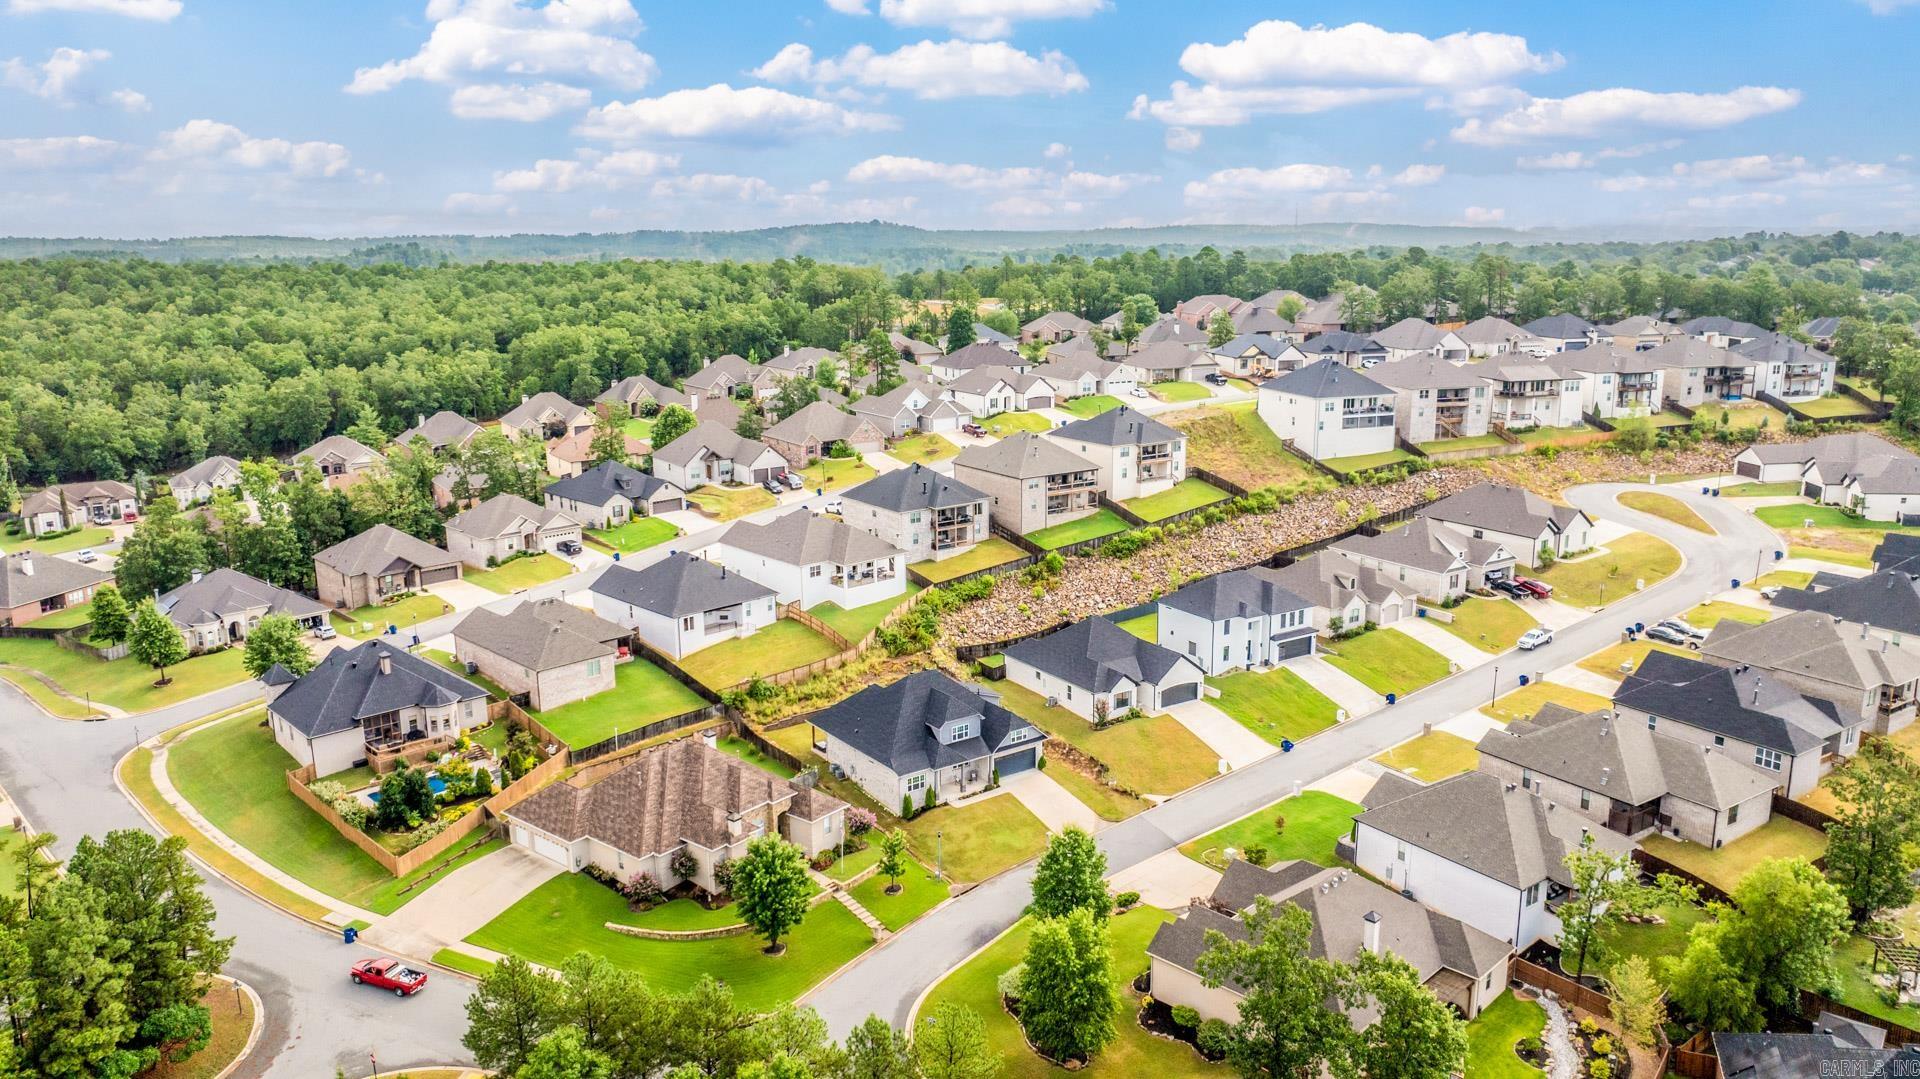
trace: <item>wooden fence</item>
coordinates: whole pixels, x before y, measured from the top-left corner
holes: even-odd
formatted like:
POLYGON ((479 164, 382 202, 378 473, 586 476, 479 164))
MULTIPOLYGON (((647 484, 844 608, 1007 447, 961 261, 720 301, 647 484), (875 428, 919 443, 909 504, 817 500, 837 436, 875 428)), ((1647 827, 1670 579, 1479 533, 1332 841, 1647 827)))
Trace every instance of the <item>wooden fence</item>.
POLYGON ((1731 896, 1720 887, 1682 868, 1643 849, 1637 848, 1630 855, 1635 864, 1650 875, 1669 874, 1697 888, 1702 902, 1732 903, 1731 896))
POLYGON ((556 778, 569 767, 571 763, 569 751, 563 745, 559 751, 488 799, 482 807, 488 819, 496 819, 507 810, 556 778))
POLYGON ((0 626, 0 639, 29 639, 52 640, 64 631, 32 626, 10 626, 0 626))
POLYGON ((1681 1076, 1685 1079, 1715 1079, 1718 1073, 1718 1061, 1712 1050, 1711 1034, 1703 1032, 1694 1035, 1680 1045, 1671 1047, 1665 1067, 1667 1072, 1681 1076))
POLYGON ((1140 528, 1147 527, 1155 523, 1148 521, 1119 503, 1114 501, 1103 492, 1097 493, 1096 500, 1098 506, 1109 511, 1126 523, 1131 528, 1140 528))
POLYGON ((392 853, 363 831, 350 824, 307 787, 313 778, 313 765, 305 765, 286 773, 286 782, 290 791, 336 830, 395 877, 403 877, 429 863, 475 831, 487 825, 489 819, 482 806, 477 806, 439 833, 403 854, 392 853))
POLYGON ((1204 481, 1227 492, 1237 498, 1248 496, 1251 492, 1240 484, 1236 483, 1206 469, 1195 466, 1189 465, 1187 469, 1187 475, 1204 481))
POLYGON ((1281 439, 1281 446, 1288 453, 1304 463, 1310 468, 1344 485, 1349 483, 1348 477, 1330 468, 1316 458, 1299 449, 1291 439, 1281 439))
MULTIPOLYGON (((732 712, 733 735, 747 742, 762 754, 803 776, 812 772, 815 766, 801 759, 765 738, 740 716, 732 712)), ((802 722, 811 723, 812 712, 780 722, 782 726, 790 726, 802 722)))
POLYGON ((906 571, 910 580, 922 588, 941 587, 948 587, 983 576, 1001 576, 1021 570, 1037 561, 1037 557, 1030 553, 1007 562, 958 575, 948 579, 936 580, 929 578, 910 567, 906 571))
POLYGON ((1773 815, 1781 816, 1817 830, 1824 831, 1828 826, 1837 822, 1831 815, 1812 807, 1785 797, 1776 789, 1771 798, 1771 811, 1773 815))
POLYGON ((1801 1016, 1811 1022, 1816 1021, 1823 1011, 1846 1019, 1867 1024, 1887 1031, 1885 1048, 1896 1049, 1909 1045, 1920 1045, 1920 1032, 1902 1025, 1843 1004, 1818 993, 1802 990, 1799 996, 1799 1009, 1801 1016))
POLYGON ((1604 994, 1559 973, 1532 963, 1516 956, 1510 961, 1510 975, 1523 983, 1538 989, 1551 992, 1561 1000, 1598 1015, 1611 1017, 1610 1002, 1604 994))

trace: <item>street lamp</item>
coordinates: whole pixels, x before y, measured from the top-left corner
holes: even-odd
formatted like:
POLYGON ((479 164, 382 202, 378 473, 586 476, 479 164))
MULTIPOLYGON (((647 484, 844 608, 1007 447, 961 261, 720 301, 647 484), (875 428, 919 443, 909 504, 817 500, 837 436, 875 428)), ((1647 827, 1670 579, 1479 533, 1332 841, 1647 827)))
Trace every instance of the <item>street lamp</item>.
POLYGON ((1497 700, 1498 688, 1498 680, 1499 668, 1497 664, 1493 666, 1491 694, 1489 702, 1490 706, 1497 700))
POLYGON ((936 864, 937 874, 944 877, 943 844, 943 830, 936 830, 936 864))

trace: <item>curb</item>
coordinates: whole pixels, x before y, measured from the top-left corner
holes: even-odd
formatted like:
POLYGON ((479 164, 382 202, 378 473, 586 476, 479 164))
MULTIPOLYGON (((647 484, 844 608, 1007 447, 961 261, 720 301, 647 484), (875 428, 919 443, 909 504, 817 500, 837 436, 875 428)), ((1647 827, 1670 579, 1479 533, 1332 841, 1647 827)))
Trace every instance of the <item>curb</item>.
POLYGON ((257 1047, 264 1029, 265 1018, 263 1001, 249 984, 224 974, 214 974, 216 978, 229 983, 245 993, 253 1005, 253 1024, 247 1040, 239 1054, 212 1078, 214 1079, 228 1079, 252 1054, 257 1047))

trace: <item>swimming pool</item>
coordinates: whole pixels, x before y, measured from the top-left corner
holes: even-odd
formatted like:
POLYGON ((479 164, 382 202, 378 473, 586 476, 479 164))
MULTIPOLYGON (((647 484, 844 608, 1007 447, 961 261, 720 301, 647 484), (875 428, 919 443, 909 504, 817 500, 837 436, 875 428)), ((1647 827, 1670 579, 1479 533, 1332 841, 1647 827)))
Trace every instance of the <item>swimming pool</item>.
MULTIPOLYGON (((433 796, 438 797, 446 791, 448 784, 436 773, 428 776, 428 785, 433 796)), ((381 796, 377 790, 368 797, 377 804, 381 796)))

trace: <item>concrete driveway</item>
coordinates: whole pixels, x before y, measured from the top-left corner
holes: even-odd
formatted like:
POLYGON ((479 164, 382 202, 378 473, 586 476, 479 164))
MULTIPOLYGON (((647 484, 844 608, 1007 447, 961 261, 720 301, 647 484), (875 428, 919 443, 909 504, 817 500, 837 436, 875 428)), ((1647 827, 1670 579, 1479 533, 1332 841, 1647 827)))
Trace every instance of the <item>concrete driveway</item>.
POLYGON ((1358 680, 1335 667, 1317 654, 1287 661, 1284 665, 1347 712, 1347 718, 1352 719, 1368 714, 1384 706, 1384 699, 1358 680))
POLYGON ((1195 900, 1210 896, 1221 877, 1220 873, 1186 856, 1176 849, 1169 849, 1123 870, 1110 878, 1110 891, 1116 894, 1132 891, 1140 892, 1142 903, 1164 909, 1179 911, 1195 900))
POLYGON ((1106 823, 1043 770, 1034 769, 1002 777, 1001 786, 1016 798, 1052 832, 1060 832, 1071 825, 1092 834, 1106 823))
POLYGON ((452 605, 455 611, 464 611, 506 598, 501 594, 463 580, 455 580, 433 585, 425 589, 427 593, 452 605))
POLYGON ((1170 707, 1166 711, 1234 768, 1244 767, 1274 752, 1276 748, 1212 704, 1202 701, 1192 701, 1170 707))
POLYGON ((1494 658, 1494 653, 1486 652, 1437 624, 1426 619, 1416 617, 1403 619, 1389 627, 1401 632, 1442 655, 1452 663, 1456 671, 1475 667, 1494 658))
POLYGON ((510 845, 448 873, 424 893, 364 933, 368 942, 408 955, 427 956, 466 938, 546 881, 565 871, 560 865, 510 845))

